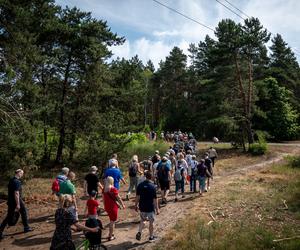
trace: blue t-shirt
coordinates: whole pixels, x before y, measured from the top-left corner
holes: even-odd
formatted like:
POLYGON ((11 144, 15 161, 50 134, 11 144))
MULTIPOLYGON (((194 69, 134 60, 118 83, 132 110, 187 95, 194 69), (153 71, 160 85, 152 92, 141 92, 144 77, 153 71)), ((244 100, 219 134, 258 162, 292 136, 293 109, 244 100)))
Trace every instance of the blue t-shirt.
POLYGON ((141 212, 154 212, 154 204, 153 200, 157 198, 156 192, 156 188, 155 187, 149 180, 146 180, 144 181, 138 185, 136 194, 140 196, 139 204, 139 208, 141 212))
POLYGON ((109 168, 107 169, 106 169, 104 177, 107 178, 109 176, 113 177, 114 181, 114 187, 119 190, 119 183, 120 179, 122 179, 123 178, 120 169, 116 168, 109 168))

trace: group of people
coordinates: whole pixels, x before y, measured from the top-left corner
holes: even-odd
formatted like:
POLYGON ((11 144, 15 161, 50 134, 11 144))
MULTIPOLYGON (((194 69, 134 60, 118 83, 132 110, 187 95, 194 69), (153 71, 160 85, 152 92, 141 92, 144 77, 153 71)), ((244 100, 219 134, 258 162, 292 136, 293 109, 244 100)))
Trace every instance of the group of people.
MULTIPOLYGON (((184 147, 180 147, 175 143, 168 151, 161 155, 159 151, 155 151, 155 154, 147 159, 139 161, 138 156, 134 155, 128 165, 129 184, 126 196, 127 201, 135 191, 135 210, 140 212, 140 223, 138 231, 136 235, 136 240, 141 240, 142 232, 147 220, 149 223, 149 241, 155 240, 154 229, 155 214, 159 214, 160 210, 157 195, 157 190, 161 189, 161 204, 166 205, 170 200, 168 196, 170 192, 171 185, 174 181, 175 187, 175 203, 179 198, 179 191, 183 199, 185 194, 185 186, 189 181, 190 192, 197 192, 197 186, 199 186, 199 196, 210 189, 215 160, 218 156, 216 150, 211 146, 201 159, 197 160, 196 156, 191 150, 184 147)), ((86 236, 90 235, 91 243, 94 247, 101 244, 101 234, 102 226, 101 222, 98 218, 100 211, 100 203, 99 198, 101 195, 103 201, 104 209, 110 219, 108 238, 109 241, 115 239, 114 229, 118 216, 118 212, 120 208, 125 209, 125 205, 119 193, 120 185, 121 181, 125 186, 127 183, 122 174, 116 154, 115 153, 109 161, 102 180, 97 173, 98 169, 95 165, 91 167, 89 173, 85 176, 83 185, 84 189, 84 193, 88 198, 84 212, 87 220, 84 225, 79 223, 76 190, 74 183, 75 177, 75 173, 66 168, 62 168, 61 172, 55 179, 52 185, 52 193, 57 196, 59 201, 59 207, 55 213, 55 220, 56 228, 51 243, 51 249, 75 249, 71 234, 71 229, 80 229, 86 231, 86 236)), ((23 175, 23 170, 18 169, 8 185, 9 195, 7 216, 2 223, 0 227, 0 237, 2 238, 4 229, 11 219, 15 211, 19 211, 21 215, 24 227, 24 232, 28 232, 34 230, 28 225, 26 209, 21 194, 21 184, 20 179, 23 175)))

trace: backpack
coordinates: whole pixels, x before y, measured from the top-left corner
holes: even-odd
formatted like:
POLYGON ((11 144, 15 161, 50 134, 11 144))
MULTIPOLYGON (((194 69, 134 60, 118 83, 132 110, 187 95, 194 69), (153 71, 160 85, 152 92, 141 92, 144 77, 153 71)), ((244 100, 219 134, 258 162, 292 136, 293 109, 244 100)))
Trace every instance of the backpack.
POLYGON ((57 178, 53 181, 51 189, 53 193, 58 193, 60 188, 59 186, 59 182, 57 178))
POLYGON ((86 238, 89 242, 91 246, 100 245, 101 243, 102 230, 103 228, 101 220, 95 219, 90 218, 86 221, 85 226, 92 228, 99 227, 99 231, 94 233, 95 232, 86 232, 85 235, 86 238))
POLYGON ((183 168, 179 167, 178 167, 174 174, 174 180, 177 181, 182 181, 182 172, 183 168))
POLYGON ((136 164, 132 163, 131 163, 129 167, 129 176, 132 177, 136 177, 137 175, 137 169, 136 164))
POLYGON ((158 179, 162 179, 166 176, 165 175, 166 170, 165 172, 166 163, 164 163, 160 162, 157 167, 157 175, 158 179))

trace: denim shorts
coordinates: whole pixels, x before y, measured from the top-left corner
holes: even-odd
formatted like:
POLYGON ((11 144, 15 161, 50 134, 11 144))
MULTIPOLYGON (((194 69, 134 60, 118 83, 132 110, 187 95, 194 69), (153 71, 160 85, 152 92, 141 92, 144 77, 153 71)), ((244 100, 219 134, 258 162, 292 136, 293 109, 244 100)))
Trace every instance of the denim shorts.
POLYGON ((153 212, 140 212, 140 216, 142 221, 147 221, 154 222, 155 218, 155 213, 153 212))

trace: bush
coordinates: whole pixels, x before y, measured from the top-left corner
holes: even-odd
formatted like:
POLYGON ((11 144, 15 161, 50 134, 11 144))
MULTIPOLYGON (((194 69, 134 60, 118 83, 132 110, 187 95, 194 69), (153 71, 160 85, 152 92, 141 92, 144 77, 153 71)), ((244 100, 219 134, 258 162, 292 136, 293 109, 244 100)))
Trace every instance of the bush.
POLYGON ((300 157, 298 156, 294 156, 296 157, 290 157, 288 158, 289 164, 291 167, 296 168, 300 168, 300 157))
POLYGON ((266 153, 267 151, 267 145, 266 143, 258 142, 260 143, 256 143, 250 144, 249 148, 249 152, 253 155, 262 155, 266 153))

